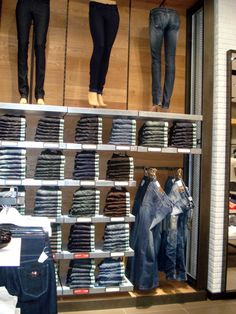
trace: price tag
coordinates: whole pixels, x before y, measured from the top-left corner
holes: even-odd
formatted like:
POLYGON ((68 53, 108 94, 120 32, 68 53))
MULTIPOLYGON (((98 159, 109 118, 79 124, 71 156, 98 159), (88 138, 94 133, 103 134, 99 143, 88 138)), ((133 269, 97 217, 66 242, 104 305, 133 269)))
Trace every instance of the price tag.
POLYGON ((40 184, 44 185, 53 186, 57 186, 58 185, 58 181, 56 180, 42 180, 42 183, 40 184))
MULTIPOLYGON (((63 183, 60 185, 68 186, 72 186, 74 182, 75 184, 76 180, 73 180, 68 179, 60 181, 63 183)), ((79 179, 78 182, 80 183, 79 179)))
POLYGON ((67 144, 65 143, 59 143, 59 148, 62 149, 67 149, 67 144))
POLYGON ((89 258, 89 253, 75 253, 74 255, 74 259, 82 259, 89 258))
POLYGON ((189 149, 179 148, 178 151, 180 153, 189 153, 192 151, 189 149))
POLYGON ((19 146, 18 145, 18 142, 14 141, 2 141, 2 146, 15 147, 19 146))
POLYGON ((106 292, 119 292, 120 291, 119 287, 108 287, 110 288, 106 288, 106 292))
POLYGON ((59 148, 59 144, 57 143, 55 143, 45 142, 43 145, 44 148, 59 148))
POLYGON ((78 218, 77 217, 76 222, 81 222, 82 224, 82 222, 86 223, 87 221, 89 223, 93 220, 90 218, 78 218))
POLYGON ((82 144, 82 148, 88 150, 96 150, 97 148, 97 146, 93 144, 82 144))
POLYGON ((148 152, 160 152, 163 150, 160 148, 152 147, 148 147, 147 151, 148 149, 148 152))
POLYGON ((74 295, 88 294, 89 292, 89 290, 87 289, 74 289, 73 292, 74 295))
POLYGON ((81 184, 80 182, 81 186, 85 185, 83 186, 95 186, 95 181, 91 181, 81 180, 81 184))
POLYGON ((69 143, 68 145, 67 143, 67 148, 70 149, 75 149, 79 150, 83 147, 81 146, 83 145, 74 143, 69 143))
POLYGON ((109 255, 111 255, 111 257, 117 257, 124 256, 124 253, 122 252, 113 252, 109 255))
POLYGON ((111 217, 111 220, 109 221, 114 222, 121 222, 125 221, 125 218, 123 217, 111 217))
POLYGON ((127 151, 128 151, 132 148, 129 146, 116 146, 116 150, 127 151))
POLYGON ((125 181, 115 181, 114 185, 117 186, 128 186, 129 184, 129 182, 125 181))
POLYGON ((22 181, 20 180, 6 180, 6 184, 9 185, 21 185, 22 181))
POLYGON ((147 147, 139 146, 138 148, 138 152, 147 152, 148 151, 147 147))

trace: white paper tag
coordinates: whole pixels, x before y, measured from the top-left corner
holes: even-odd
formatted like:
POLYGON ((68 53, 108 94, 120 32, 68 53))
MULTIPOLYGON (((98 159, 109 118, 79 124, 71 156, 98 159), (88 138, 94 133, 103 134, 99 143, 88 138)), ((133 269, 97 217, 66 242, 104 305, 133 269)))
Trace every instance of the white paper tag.
POLYGON ((177 183, 178 186, 181 187, 184 185, 182 183, 181 180, 178 180, 177 183))
POLYGON ((38 260, 39 263, 44 263, 44 260, 45 262, 48 258, 47 254, 43 251, 40 256, 38 260))

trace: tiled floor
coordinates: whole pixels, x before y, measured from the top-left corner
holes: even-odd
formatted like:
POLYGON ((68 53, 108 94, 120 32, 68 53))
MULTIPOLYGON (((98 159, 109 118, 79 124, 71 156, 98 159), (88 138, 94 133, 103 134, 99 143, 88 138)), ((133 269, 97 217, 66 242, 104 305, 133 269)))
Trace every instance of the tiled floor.
POLYGON ((137 314, 181 314, 236 314, 236 299, 232 299, 234 300, 230 300, 210 301, 210 300, 198 302, 183 303, 179 304, 163 305, 157 305, 149 307, 135 308, 125 308, 117 309, 99 310, 89 311, 67 312, 61 312, 58 314, 137 314))

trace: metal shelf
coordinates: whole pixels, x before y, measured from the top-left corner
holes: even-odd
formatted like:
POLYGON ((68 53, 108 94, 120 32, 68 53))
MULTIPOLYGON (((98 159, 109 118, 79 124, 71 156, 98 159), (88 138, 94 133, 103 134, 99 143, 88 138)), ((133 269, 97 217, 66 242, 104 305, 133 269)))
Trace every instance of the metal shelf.
POLYGON ((61 218, 63 219, 62 223, 87 223, 85 222, 92 223, 101 223, 118 222, 134 222, 135 220, 135 216, 131 215, 124 217, 109 217, 101 215, 99 215, 91 217, 70 217, 65 215, 57 218, 61 218))
POLYGON ((131 187, 135 187, 136 185, 136 181, 118 181, 96 180, 74 180, 70 179, 60 180, 39 180, 27 178, 27 179, 20 180, 16 179, 0 179, 0 186, 74 186, 103 187, 124 186, 131 187))
POLYGON ((200 115, 183 114, 177 113, 172 113, 164 112, 166 113, 160 112, 162 113, 147 111, 139 111, 138 114, 138 118, 143 119, 152 119, 168 120, 175 120, 194 121, 202 121, 204 116, 200 115))
POLYGON ((20 114, 33 114, 43 116, 51 115, 51 116, 56 114, 61 116, 65 116, 68 110, 67 107, 62 106, 46 105, 40 106, 42 105, 28 104, 24 104, 24 105, 17 103, 1 103, 0 101, 0 110, 5 113, 8 113, 11 109, 15 114, 18 110, 20 114))
POLYGON ((134 256, 134 252, 130 247, 129 250, 124 252, 116 252, 104 251, 101 249, 96 249, 95 251, 91 252, 80 252, 72 253, 68 251, 64 250, 63 250, 59 253, 54 253, 54 258, 58 260, 77 259, 96 258, 100 258, 119 257, 123 257, 134 256))
POLYGON ((78 295, 91 294, 107 293, 120 292, 126 292, 133 291, 133 286, 131 282, 126 278, 125 279, 124 283, 119 286, 104 287, 100 287, 86 288, 70 289, 69 287, 63 285, 62 287, 57 287, 57 295, 60 296, 78 295))

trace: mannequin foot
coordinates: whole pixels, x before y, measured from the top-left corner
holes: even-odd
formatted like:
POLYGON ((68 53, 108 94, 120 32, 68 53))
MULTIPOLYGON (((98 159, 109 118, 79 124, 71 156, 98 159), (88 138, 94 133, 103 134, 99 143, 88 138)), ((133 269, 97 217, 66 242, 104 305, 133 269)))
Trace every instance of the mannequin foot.
POLYGON ((22 104, 27 104, 28 103, 27 98, 23 97, 21 98, 20 99, 19 103, 22 104))
POLYGON ((39 98, 38 100, 37 98, 37 104, 40 105, 44 105, 45 103, 43 98, 39 98))
POLYGON ((161 107, 160 110, 160 112, 168 112, 169 110, 169 108, 161 107))
POLYGON ((98 98, 98 96, 96 92, 89 92, 88 95, 88 102, 90 106, 95 107, 99 107, 98 98))
POLYGON ((153 104, 151 111, 154 112, 160 112, 161 110, 161 104, 153 104))
POLYGON ((104 102, 101 94, 98 94, 97 98, 98 96, 98 100, 99 106, 105 108, 103 107, 107 107, 107 106, 104 102))

